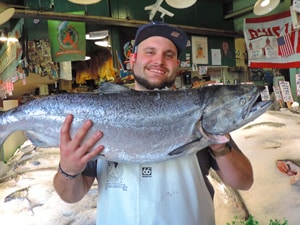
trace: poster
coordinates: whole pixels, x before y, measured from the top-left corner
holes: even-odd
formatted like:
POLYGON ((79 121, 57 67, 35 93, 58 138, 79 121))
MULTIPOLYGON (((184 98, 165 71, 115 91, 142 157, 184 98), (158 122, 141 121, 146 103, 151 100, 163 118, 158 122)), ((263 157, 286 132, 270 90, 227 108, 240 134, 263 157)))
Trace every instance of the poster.
POLYGON ((235 38, 235 49, 236 55, 235 53, 236 61, 236 66, 239 67, 246 67, 246 63, 247 59, 245 42, 244 38, 235 38))
POLYGON ((193 64, 208 64, 208 50, 207 39, 206 37, 202 37, 192 36, 192 56, 193 64))
POLYGON ((221 60, 221 53, 220 49, 211 49, 212 63, 212 65, 222 65, 221 60))
POLYGON ((300 27, 300 11, 297 11, 293 8, 295 7, 290 7, 290 11, 292 20, 293 28, 295 29, 299 29, 300 27))
POLYGON ((295 29, 299 29, 300 27, 300 0, 293 0, 293 3, 291 7, 290 6, 290 11, 292 19, 293 27, 295 29))

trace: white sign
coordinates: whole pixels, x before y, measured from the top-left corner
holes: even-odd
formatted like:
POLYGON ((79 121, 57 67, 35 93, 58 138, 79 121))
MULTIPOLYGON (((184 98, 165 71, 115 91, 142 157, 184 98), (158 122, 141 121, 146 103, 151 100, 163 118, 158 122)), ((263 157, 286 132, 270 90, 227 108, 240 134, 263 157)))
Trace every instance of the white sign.
POLYGON ((270 96, 268 86, 265 86, 265 88, 261 93, 261 97, 262 101, 267 101, 271 99, 270 96))
POLYGON ((279 81, 279 84, 281 92, 283 99, 284 102, 293 102, 293 99, 290 86, 290 83, 286 81, 279 81))
POLYGON ((296 74, 296 86, 297 96, 300 96, 300 74, 296 74))
POLYGON ((282 97, 281 92, 279 86, 273 86, 273 89, 275 96, 276 101, 282 101, 283 100, 282 97))

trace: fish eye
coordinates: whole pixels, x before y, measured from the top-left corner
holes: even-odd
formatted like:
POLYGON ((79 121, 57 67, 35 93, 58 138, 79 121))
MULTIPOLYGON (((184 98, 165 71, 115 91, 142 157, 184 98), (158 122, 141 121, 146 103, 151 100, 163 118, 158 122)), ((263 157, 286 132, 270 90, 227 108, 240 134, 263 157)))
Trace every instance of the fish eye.
POLYGON ((243 98, 241 99, 240 100, 240 105, 244 105, 246 102, 247 101, 243 98))

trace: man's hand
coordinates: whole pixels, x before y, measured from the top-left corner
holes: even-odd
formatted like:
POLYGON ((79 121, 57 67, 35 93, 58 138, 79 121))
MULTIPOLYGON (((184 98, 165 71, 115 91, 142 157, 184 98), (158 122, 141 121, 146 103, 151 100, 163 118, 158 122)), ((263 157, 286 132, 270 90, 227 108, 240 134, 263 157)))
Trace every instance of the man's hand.
POLYGON ((230 137, 229 134, 221 135, 214 135, 206 134, 210 139, 215 141, 217 143, 215 144, 210 145, 210 147, 213 151, 217 152, 223 149, 224 149, 225 145, 230 141, 230 137))
POLYGON ((73 138, 70 135, 70 131, 73 120, 73 115, 67 115, 67 116, 62 126, 60 136, 60 165, 63 171, 70 175, 74 175, 78 174, 82 172, 86 166, 87 162, 97 156, 105 148, 101 145, 97 146, 91 151, 90 151, 94 146, 97 142, 103 135, 101 131, 97 131, 91 138, 87 140, 83 143, 83 141, 93 124, 91 120, 85 121, 83 125, 77 132, 73 138))

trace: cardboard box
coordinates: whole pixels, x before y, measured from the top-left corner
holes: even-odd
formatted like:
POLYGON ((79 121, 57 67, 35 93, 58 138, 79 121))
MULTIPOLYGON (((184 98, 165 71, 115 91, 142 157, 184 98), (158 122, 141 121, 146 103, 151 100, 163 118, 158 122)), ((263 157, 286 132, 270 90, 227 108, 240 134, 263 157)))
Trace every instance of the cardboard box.
POLYGON ((72 81, 70 80, 64 80, 60 79, 59 82, 59 90, 71 91, 72 89, 72 81))

